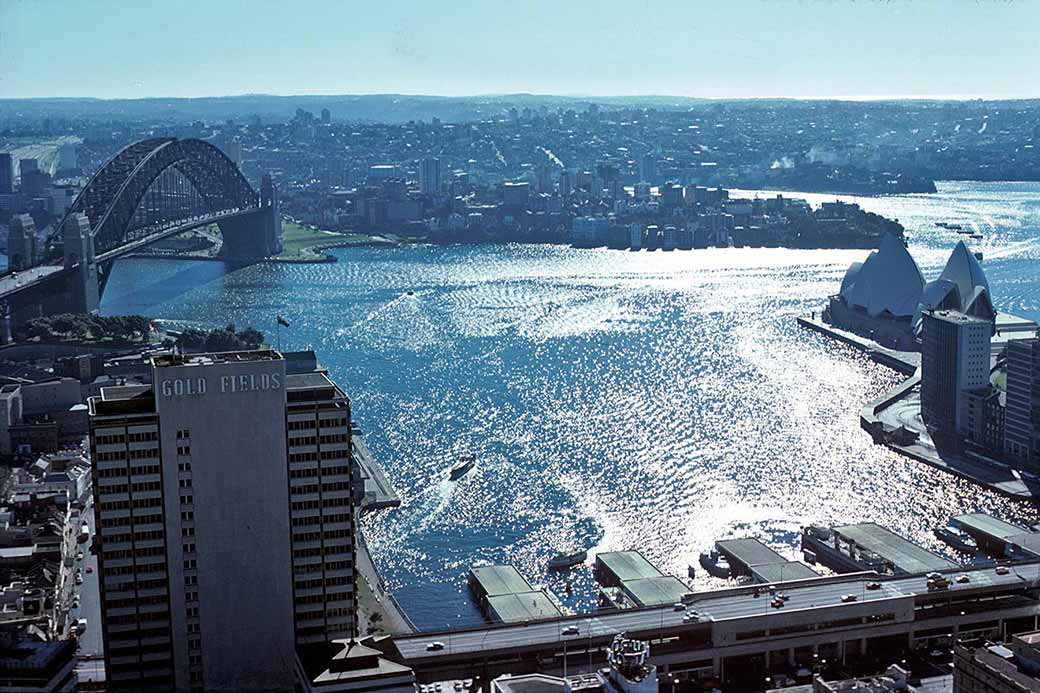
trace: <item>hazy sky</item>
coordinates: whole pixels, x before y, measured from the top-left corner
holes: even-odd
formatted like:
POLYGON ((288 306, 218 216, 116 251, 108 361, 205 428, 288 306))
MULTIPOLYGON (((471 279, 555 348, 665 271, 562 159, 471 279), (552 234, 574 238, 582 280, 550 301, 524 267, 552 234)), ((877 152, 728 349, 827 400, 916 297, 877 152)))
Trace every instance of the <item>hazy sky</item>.
POLYGON ((594 95, 663 94, 715 97, 786 96, 867 98, 889 96, 1040 97, 1040 0, 523 0, 383 0, 308 2, 301 0, 117 0, 0 0, 0 97, 79 96, 118 97, 222 95, 248 93, 297 94, 399 93, 460 95, 519 92, 594 95))

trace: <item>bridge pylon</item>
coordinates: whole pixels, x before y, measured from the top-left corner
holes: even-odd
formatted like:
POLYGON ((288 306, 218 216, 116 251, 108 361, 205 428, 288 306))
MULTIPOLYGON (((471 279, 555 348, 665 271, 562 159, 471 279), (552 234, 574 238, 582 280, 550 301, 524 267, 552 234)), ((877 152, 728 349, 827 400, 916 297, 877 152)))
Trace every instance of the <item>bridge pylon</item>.
POLYGON ((62 229, 63 241, 64 266, 68 273, 68 284, 69 312, 92 313, 99 309, 100 299, 100 292, 97 263, 95 257, 94 239, 92 235, 90 221, 85 213, 75 213, 67 218, 62 229))

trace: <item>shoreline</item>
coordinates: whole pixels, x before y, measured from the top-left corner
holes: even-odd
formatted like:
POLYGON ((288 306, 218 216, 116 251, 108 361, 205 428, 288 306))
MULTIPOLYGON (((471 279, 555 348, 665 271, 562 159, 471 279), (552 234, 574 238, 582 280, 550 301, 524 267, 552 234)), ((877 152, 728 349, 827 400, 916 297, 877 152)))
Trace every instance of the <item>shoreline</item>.
POLYGON ((956 476, 1001 495, 1016 500, 1040 503, 1040 479, 1031 476, 1027 481, 1026 475, 997 460, 977 455, 972 459, 951 451, 941 454, 926 432, 916 431, 906 426, 897 414, 890 411, 897 407, 912 412, 919 409, 914 400, 917 396, 920 380, 918 368, 911 356, 915 356, 918 365, 921 356, 912 352, 900 352, 883 347, 867 339, 824 323, 820 318, 797 317, 797 323, 802 327, 816 332, 864 353, 876 362, 909 377, 877 398, 863 405, 860 412, 860 424, 862 429, 870 434, 875 444, 883 446, 908 458, 956 476))

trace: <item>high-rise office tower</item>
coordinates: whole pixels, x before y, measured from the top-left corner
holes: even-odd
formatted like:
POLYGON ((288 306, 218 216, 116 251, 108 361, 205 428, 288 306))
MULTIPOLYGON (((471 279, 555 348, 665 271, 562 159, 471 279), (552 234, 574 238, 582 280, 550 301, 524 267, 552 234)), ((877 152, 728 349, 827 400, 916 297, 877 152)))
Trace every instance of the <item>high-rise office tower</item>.
POLYGON ((1009 340, 1007 348, 1007 368, 1005 430, 1004 450, 1009 460, 1035 471, 1040 467, 1040 338, 1009 340))
POLYGON ((0 152, 0 195, 9 195, 13 193, 13 164, 11 154, 7 152, 0 152))
POLYGON ((651 153, 646 153, 641 157, 639 165, 640 182, 655 183, 657 178, 656 166, 657 160, 655 155, 651 153))
POLYGON ((423 158, 421 163, 420 180, 420 189, 422 193, 432 195, 439 193, 441 180, 440 171, 440 162, 438 158, 433 157, 423 158))
POLYGON ((32 266, 35 261, 36 232, 34 220, 29 214, 19 214, 12 216, 9 225, 7 252, 9 263, 9 267, 14 270, 22 270, 32 266))
POLYGON ((921 408, 923 419, 929 428, 947 434, 964 431, 964 391, 985 387, 989 382, 991 322, 948 310, 925 311, 922 317, 921 408))
POLYGON ((349 400, 324 371, 313 366, 289 368, 280 352, 264 351, 157 357, 152 362, 153 384, 105 388, 89 404, 107 684, 110 689, 166 689, 292 690, 296 644, 352 636, 355 632, 354 507, 349 400))

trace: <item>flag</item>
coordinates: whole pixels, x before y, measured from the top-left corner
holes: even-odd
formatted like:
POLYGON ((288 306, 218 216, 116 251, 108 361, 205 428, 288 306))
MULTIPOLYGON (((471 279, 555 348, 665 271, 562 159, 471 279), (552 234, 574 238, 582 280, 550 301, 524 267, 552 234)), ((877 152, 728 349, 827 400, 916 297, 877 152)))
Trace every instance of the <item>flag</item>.
POLYGON ((281 315, 277 315, 277 323, 282 326, 289 327, 290 323, 282 316, 281 315))

